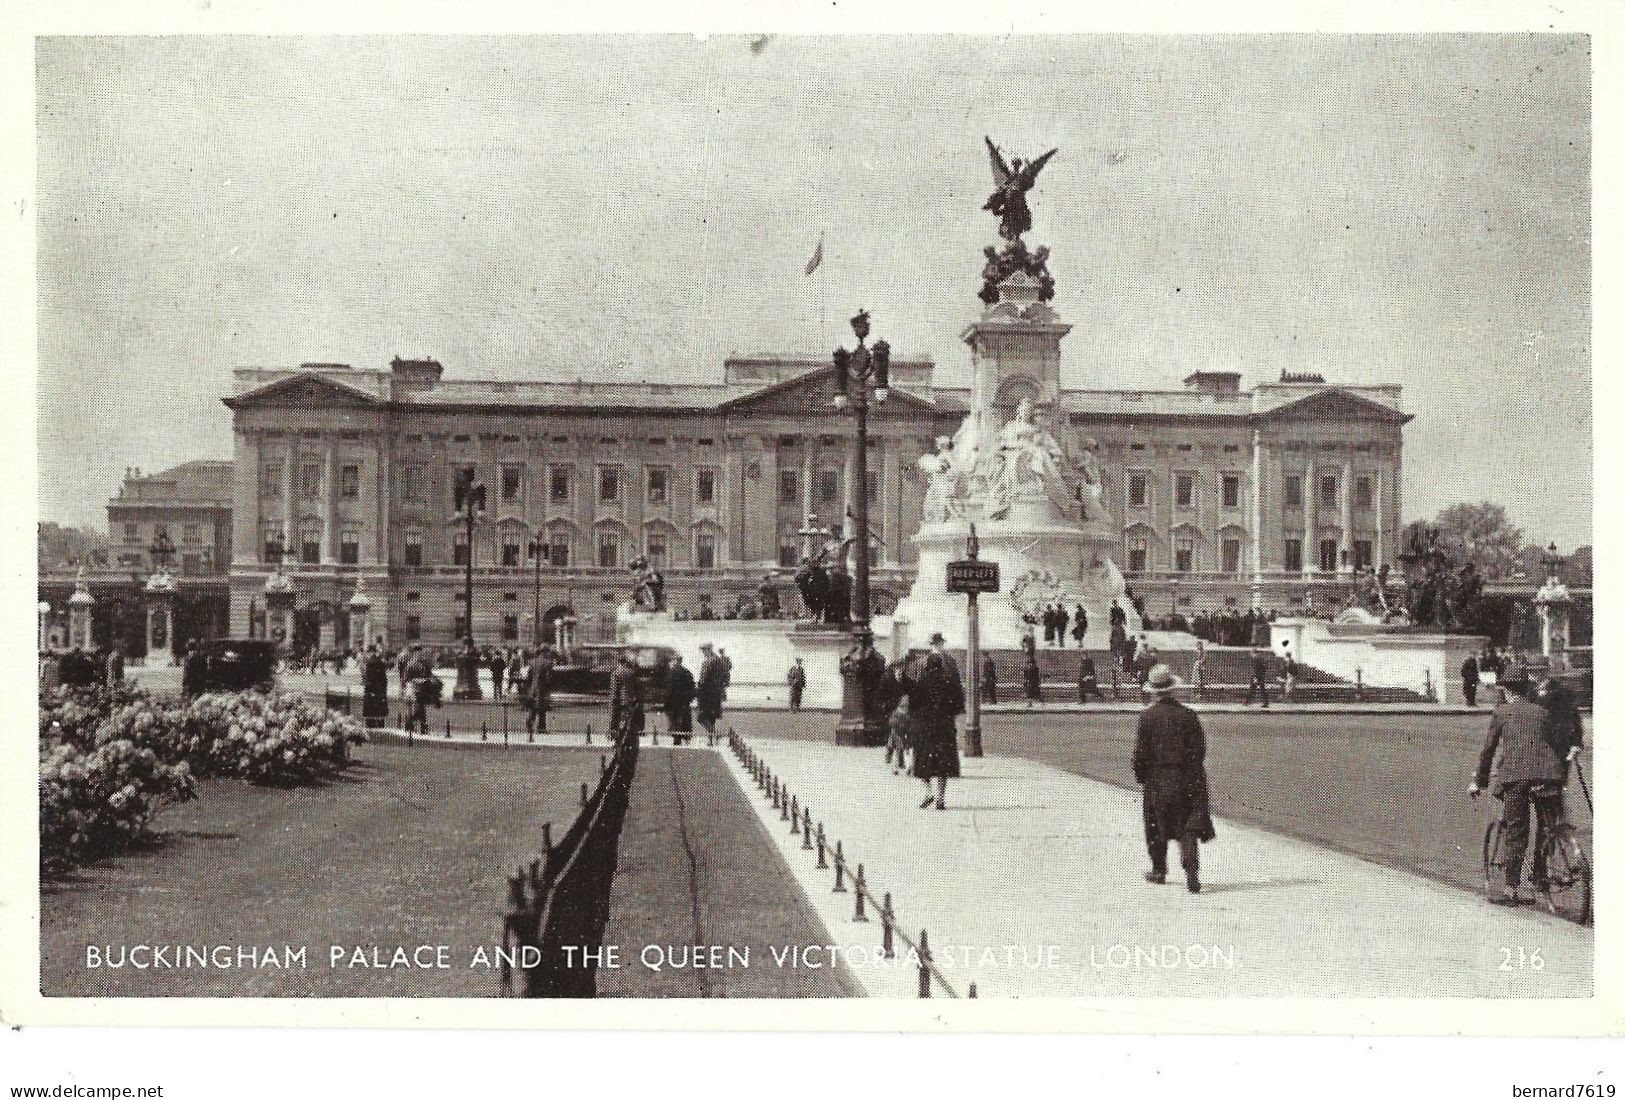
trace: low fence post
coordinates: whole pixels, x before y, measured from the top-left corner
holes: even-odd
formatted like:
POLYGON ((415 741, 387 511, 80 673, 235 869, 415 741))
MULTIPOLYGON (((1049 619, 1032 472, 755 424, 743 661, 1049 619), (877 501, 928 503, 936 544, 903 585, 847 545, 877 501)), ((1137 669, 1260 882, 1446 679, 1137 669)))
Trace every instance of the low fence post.
POLYGON ((592 727, 590 723, 587 723, 585 730, 585 743, 590 745, 592 742, 592 727))
POLYGON ((894 913, 891 896, 888 890, 884 895, 881 911, 882 927, 882 958, 895 958, 894 933, 894 913))
POLYGON ((823 823, 819 822, 817 829, 816 847, 817 853, 816 869, 828 869, 825 847, 825 833, 823 823))
POLYGON ((801 812, 796 798, 792 796, 790 808, 788 816, 790 820, 791 824, 790 832, 792 836, 796 835, 800 832, 801 812))
POLYGON ((584 806, 588 803, 589 797, 587 784, 583 782, 580 786, 580 801, 582 806, 584 806))
POLYGON ((781 813, 780 818, 781 821, 788 820, 791 796, 787 786, 782 789, 779 805, 781 813))
POLYGON ((812 838, 812 828, 810 816, 810 811, 805 805, 802 809, 802 829, 801 829, 803 840, 802 849, 809 851, 813 849, 812 838))
POLYGON ((449 715, 445 720, 445 739, 451 739, 451 729, 449 715))
POLYGON ((922 999, 929 999, 931 995, 931 981, 930 966, 932 959, 928 941, 928 931, 922 928, 919 939, 919 947, 918 951, 920 962, 918 978, 918 997, 922 999))
POLYGON ((481 726, 481 741, 484 742, 488 741, 488 725, 486 721, 482 719, 481 726))
POLYGON ((542 840, 544 857, 550 856, 552 849, 551 826, 551 821, 542 823, 542 840))
POLYGON ((839 893, 847 890, 844 883, 845 865, 842 841, 837 840, 835 846, 835 882, 832 892, 839 893))
POLYGON ((863 864, 859 862, 853 888, 855 904, 853 922, 867 923, 869 919, 866 914, 865 907, 866 884, 863 864))
POLYGON ((600 774, 603 774, 608 771, 607 758, 604 754, 600 754, 600 774))

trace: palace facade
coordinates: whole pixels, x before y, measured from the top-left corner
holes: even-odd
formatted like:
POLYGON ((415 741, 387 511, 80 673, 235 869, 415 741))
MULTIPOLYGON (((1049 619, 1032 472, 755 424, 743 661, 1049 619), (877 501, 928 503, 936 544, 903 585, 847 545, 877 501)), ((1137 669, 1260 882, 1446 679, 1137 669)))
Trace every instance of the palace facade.
MULTIPOLYGON (((795 603, 789 573, 821 528, 845 522, 852 503, 854 421, 834 406, 834 370, 822 361, 771 356, 728 358, 719 384, 530 382, 446 378, 438 361, 395 359, 386 370, 323 364, 236 372, 231 518, 231 629, 265 632, 264 585, 278 559, 297 590, 296 644, 348 644, 351 599, 362 586, 373 637, 449 645, 468 630, 461 590, 468 546, 453 487, 465 469, 486 487, 486 510, 474 530, 473 634, 481 645, 554 638, 561 620, 582 637, 606 636, 629 590, 628 561, 644 554, 663 569, 673 610, 724 615, 774 573, 786 603, 795 603)), ((1356 568, 1392 560, 1399 531, 1403 413, 1398 386, 1347 386, 1305 374, 1244 390, 1236 373, 1197 371, 1172 390, 1060 390, 1056 399, 1013 378, 997 394, 1001 408, 1035 396, 1069 450, 1097 442, 1108 508, 1123 531, 1118 563, 1152 615, 1253 604, 1284 608, 1336 598, 1356 568)), ((871 412, 869 486, 877 613, 908 590, 925 481, 915 462, 959 426, 969 391, 936 387, 931 361, 893 362, 891 398, 871 412)))

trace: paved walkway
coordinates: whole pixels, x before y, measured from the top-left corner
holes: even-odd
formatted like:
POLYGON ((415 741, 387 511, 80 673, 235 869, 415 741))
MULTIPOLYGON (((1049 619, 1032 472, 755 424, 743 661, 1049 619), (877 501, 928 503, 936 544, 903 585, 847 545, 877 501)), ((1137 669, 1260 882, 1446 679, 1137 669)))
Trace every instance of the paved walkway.
MULTIPOLYGON (((1028 760, 991 757, 964 761, 965 778, 950 783, 947 812, 918 809, 923 784, 883 768, 879 751, 754 737, 748 742, 843 847, 850 863, 862 862, 873 893, 891 892, 901 928, 912 937, 926 927, 940 968, 959 996, 975 981, 979 996, 1583 997, 1592 992, 1592 931, 1533 910, 1493 908, 1473 894, 1266 831, 1219 820, 1219 840, 1203 847, 1204 893, 1187 894, 1177 870, 1165 887, 1146 884, 1138 795, 1028 760)), ((847 945, 854 973, 872 995, 913 996, 914 972, 864 964, 880 941, 879 922, 854 923, 851 893, 833 894, 832 872, 819 870, 731 753, 723 753, 837 943, 847 945)))

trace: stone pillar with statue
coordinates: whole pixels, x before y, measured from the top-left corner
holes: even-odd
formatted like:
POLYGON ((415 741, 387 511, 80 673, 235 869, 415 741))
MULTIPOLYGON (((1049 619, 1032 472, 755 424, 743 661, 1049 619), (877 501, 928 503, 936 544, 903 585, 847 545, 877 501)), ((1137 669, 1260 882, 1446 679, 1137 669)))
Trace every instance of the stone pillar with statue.
POLYGON ((363 652, 372 640, 371 599, 366 590, 366 577, 358 576, 355 591, 348 602, 349 620, 349 630, 351 645, 363 652))
POLYGON ((95 602, 89 590, 83 565, 77 573, 74 593, 68 598, 68 646, 89 650, 94 648, 92 609, 95 602))
POLYGON ((1533 600, 1540 617, 1542 651, 1552 672, 1562 672, 1568 669, 1568 657, 1570 621, 1575 601, 1562 581, 1554 572, 1537 592, 1533 600))
POLYGON ((160 567, 145 584, 143 594, 145 602, 146 624, 147 664, 156 664, 160 654, 167 653, 173 664, 174 632, 174 606, 177 589, 174 579, 165 568, 160 567))
POLYGON ((1060 344, 1070 330, 1053 307, 1054 282, 1047 269, 1048 248, 1027 249, 1021 235, 1032 226, 1026 195, 1054 150, 1029 163, 1017 158, 1007 164, 997 147, 988 141, 996 190, 984 207, 999 216, 1004 248, 986 248, 980 316, 961 333, 972 354, 971 408, 953 437, 938 441, 937 452, 920 461, 928 480, 922 524, 914 538, 920 558, 914 587, 896 608, 895 621, 906 624, 908 647, 918 646, 933 633, 942 633, 950 646, 964 646, 967 632, 965 606, 946 597, 946 571, 975 523, 982 560, 999 562, 1006 595, 981 606, 980 643, 988 649, 1017 649, 1043 607, 1058 602, 1087 609, 1089 625, 1082 648, 1107 649, 1114 603, 1125 612, 1130 635, 1142 628, 1114 558, 1122 532, 1105 506, 1101 466, 1095 442, 1070 432, 1060 402, 1060 344))

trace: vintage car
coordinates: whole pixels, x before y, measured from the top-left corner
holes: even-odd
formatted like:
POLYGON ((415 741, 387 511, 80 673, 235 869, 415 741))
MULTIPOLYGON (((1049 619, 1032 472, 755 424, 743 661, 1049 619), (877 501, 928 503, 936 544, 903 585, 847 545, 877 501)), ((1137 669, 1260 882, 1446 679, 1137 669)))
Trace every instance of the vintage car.
POLYGON ((555 666, 552 683, 554 692, 608 697, 610 686, 610 676, 623 653, 629 653, 644 691, 644 699, 646 707, 657 707, 664 701, 671 665, 677 651, 667 646, 638 644, 585 644, 572 647, 571 661, 555 666))
POLYGON ((279 647, 277 641, 266 639, 216 639, 202 643, 202 651, 205 661, 201 690, 206 692, 256 690, 269 692, 275 688, 275 671, 279 647))

